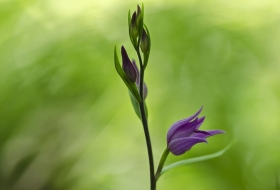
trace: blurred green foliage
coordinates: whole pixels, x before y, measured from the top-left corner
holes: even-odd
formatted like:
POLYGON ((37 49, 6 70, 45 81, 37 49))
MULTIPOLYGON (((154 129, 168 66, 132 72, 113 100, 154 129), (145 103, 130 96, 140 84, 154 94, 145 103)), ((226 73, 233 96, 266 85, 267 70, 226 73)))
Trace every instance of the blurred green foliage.
MULTIPOLYGON (((1 0, 0 5, 0 164, 0 190, 90 190, 130 189, 139 190, 148 189, 149 183, 147 154, 142 127, 132 108, 126 88, 114 69, 113 50, 115 44, 125 46, 130 56, 136 58, 129 40, 127 24, 127 15, 128 9, 134 10, 138 1, 102 0, 89 1, 43 0, 1 0)), ((279 134, 280 118, 280 54, 280 3, 274 0, 262 1, 224 1, 220 0, 184 1, 159 0, 145 3, 145 20, 152 37, 152 48, 146 78, 149 91, 147 102, 149 110, 149 120, 156 164, 166 145, 165 136, 170 124, 192 114, 203 104, 206 120, 202 129, 223 129, 228 133, 209 139, 209 143, 196 145, 191 151, 179 157, 169 156, 167 163, 215 152, 226 146, 234 137, 238 141, 227 153, 216 159, 172 170, 160 178, 158 190, 178 189, 215 190, 255 189, 253 190, 275 189, 280 167, 279 134)))

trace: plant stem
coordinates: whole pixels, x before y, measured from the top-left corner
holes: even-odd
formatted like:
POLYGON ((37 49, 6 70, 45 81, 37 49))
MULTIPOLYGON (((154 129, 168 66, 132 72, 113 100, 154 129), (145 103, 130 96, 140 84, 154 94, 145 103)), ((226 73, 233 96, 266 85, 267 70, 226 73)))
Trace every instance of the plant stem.
POLYGON ((170 152, 168 148, 166 148, 162 154, 158 167, 157 171, 155 175, 155 179, 158 180, 159 176, 160 178, 161 172, 163 167, 167 157, 168 157, 169 152, 170 152))
POLYGON ((143 94, 144 76, 144 67, 142 61, 141 54, 140 56, 139 45, 137 50, 136 50, 140 64, 140 90, 141 102, 139 102, 140 110, 142 121, 143 126, 145 135, 146 142, 148 153, 149 160, 150 174, 150 189, 152 190, 156 190, 156 180, 154 174, 154 163, 153 159, 152 146, 149 132, 147 119, 145 111, 145 102, 143 94))

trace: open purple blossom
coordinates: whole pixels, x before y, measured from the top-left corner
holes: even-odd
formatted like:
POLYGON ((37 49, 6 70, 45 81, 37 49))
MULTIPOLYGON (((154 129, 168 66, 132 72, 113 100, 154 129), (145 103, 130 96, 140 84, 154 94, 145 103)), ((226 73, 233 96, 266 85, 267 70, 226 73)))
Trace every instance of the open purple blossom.
POLYGON ((207 143, 206 138, 217 134, 225 133, 224 131, 220 130, 204 130, 206 131, 199 130, 199 128, 202 124, 203 123, 205 118, 204 116, 200 118, 196 117, 201 113, 203 107, 201 107, 199 111, 193 115, 185 119, 178 121, 171 126, 167 134, 167 145, 169 150, 175 155, 180 155, 191 149, 191 147, 198 143, 205 142, 207 143))

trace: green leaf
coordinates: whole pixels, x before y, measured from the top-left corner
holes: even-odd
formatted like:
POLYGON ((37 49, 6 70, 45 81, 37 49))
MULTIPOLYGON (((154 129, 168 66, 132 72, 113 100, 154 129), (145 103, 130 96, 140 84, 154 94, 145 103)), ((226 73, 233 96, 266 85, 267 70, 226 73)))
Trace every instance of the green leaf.
POLYGON ((223 149, 215 153, 199 157, 197 157, 180 161, 174 163, 164 167, 161 172, 159 177, 164 173, 167 171, 176 167, 188 164, 192 164, 193 163, 204 161, 218 157, 222 155, 234 144, 235 140, 233 141, 223 149))
POLYGON ((129 92, 130 98, 135 112, 139 119, 141 120, 141 116, 139 104, 135 98, 131 93, 132 92, 129 92))
POLYGON ((147 53, 144 54, 144 69, 145 69, 148 63, 150 51, 151 45, 151 40, 149 31, 146 25, 144 23, 144 27, 147 33, 148 41, 149 45, 148 43, 148 49, 147 53))
POLYGON ((115 67, 119 75, 122 79, 128 88, 129 90, 133 95, 138 102, 141 102, 141 98, 137 87, 136 84, 131 82, 126 75, 120 65, 119 59, 118 59, 116 47, 115 48, 114 53, 114 57, 115 67))
POLYGON ((128 27, 130 27, 131 18, 131 14, 129 9, 128 16, 128 27))
POLYGON ((146 105, 146 101, 145 104, 145 108, 146 118, 148 118, 148 110, 146 105))
POLYGON ((132 20, 130 11, 129 9, 128 16, 128 21, 129 35, 131 41, 134 47, 135 48, 136 48, 136 44, 135 39, 134 40, 131 32, 132 28, 131 23, 131 18, 132 20))
MULTIPOLYGON (((141 115, 140 108, 139 104, 133 95, 129 92, 129 93, 133 107, 136 114, 141 121, 141 115)), ((145 102, 145 110, 146 116, 148 119, 148 112, 147 107, 145 102)))
POLYGON ((143 29, 144 19, 144 6, 142 2, 142 6, 141 13, 139 23, 138 29, 139 39, 141 38, 143 29))

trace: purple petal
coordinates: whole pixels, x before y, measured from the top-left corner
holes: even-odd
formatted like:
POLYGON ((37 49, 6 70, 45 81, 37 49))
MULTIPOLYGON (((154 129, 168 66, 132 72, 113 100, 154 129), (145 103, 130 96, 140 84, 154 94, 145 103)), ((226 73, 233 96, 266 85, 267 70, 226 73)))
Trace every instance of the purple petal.
POLYGON ((197 124, 196 129, 199 129, 200 125, 201 126, 205 119, 205 116, 204 116, 200 118, 199 117, 197 124))
POLYGON ((195 131, 197 124, 198 118, 195 119, 195 120, 188 123, 184 125, 182 125, 178 128, 177 129, 173 134, 173 135, 170 136, 170 138, 168 142, 170 142, 176 139, 188 137, 195 131))
POLYGON ((200 130, 196 130, 195 129, 194 134, 197 133, 201 133, 207 135, 211 135, 205 131, 200 130))
POLYGON ((137 14, 136 11, 135 11, 132 16, 131 23, 131 25, 135 26, 136 24, 136 18, 137 14))
POLYGON ((137 5, 137 16, 141 14, 141 9, 139 5, 137 5))
POLYGON ((202 110, 203 107, 201 107, 195 114, 187 118, 176 122, 172 125, 168 131, 167 136, 167 142, 169 143, 172 136, 176 131, 176 130, 182 126, 186 125, 187 124, 192 120, 198 116, 202 110))
POLYGON ((207 133, 203 133, 199 131, 192 134, 191 137, 204 138, 204 139, 217 134, 224 134, 225 132, 221 130, 206 130, 202 132, 206 132, 207 133))
POLYGON ((175 155, 180 155, 191 149, 191 147, 198 143, 204 142, 208 143, 207 142, 204 138, 191 137, 187 137, 185 138, 176 139, 172 141, 171 141, 169 145, 168 146, 169 150, 175 155))

